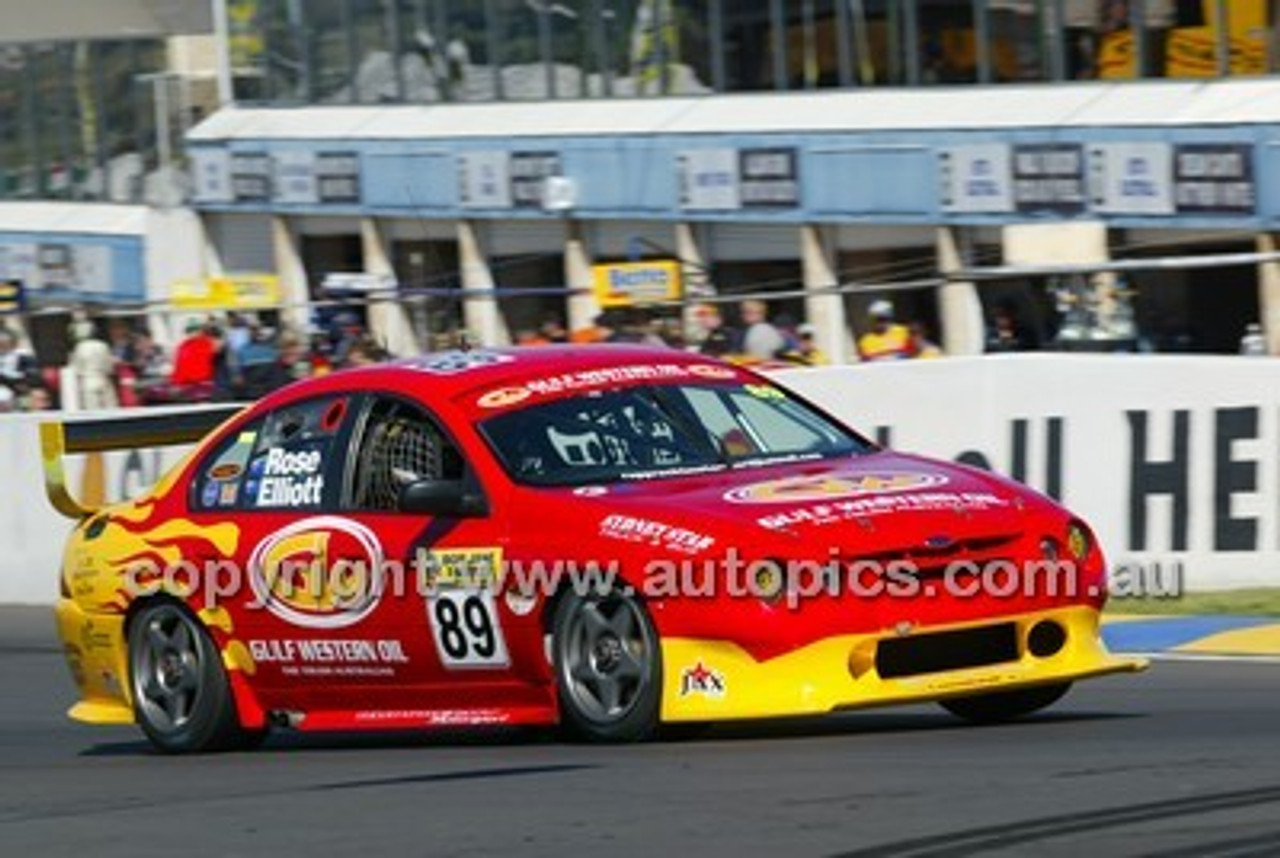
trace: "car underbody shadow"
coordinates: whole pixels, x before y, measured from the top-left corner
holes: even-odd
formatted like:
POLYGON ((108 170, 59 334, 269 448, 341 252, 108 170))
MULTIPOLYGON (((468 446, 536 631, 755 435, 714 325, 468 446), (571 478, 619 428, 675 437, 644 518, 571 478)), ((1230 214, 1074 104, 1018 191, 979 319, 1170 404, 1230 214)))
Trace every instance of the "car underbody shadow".
MULTIPOLYGON (((775 740, 798 740, 928 732, 1042 729, 1062 724, 1147 717, 1141 713, 1092 711, 1043 712, 1004 723, 984 725, 971 724, 945 712, 916 707, 907 710, 885 711, 838 712, 831 715, 699 724, 675 724, 660 732, 659 741, 626 746, 643 747, 677 744, 775 740)), ((556 727, 479 727, 421 730, 398 730, 374 732, 300 732, 274 729, 256 749, 222 753, 339 753, 389 749, 472 748, 552 745, 583 748, 587 744, 566 739, 556 727)), ((137 741, 101 743, 79 752, 83 757, 165 756, 140 737, 137 741)))

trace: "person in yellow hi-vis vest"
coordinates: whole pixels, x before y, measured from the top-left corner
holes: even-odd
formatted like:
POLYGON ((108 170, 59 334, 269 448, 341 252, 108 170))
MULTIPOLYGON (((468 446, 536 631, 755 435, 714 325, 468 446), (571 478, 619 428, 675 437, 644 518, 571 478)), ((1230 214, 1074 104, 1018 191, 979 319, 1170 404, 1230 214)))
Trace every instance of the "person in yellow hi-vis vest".
POLYGON ((932 359, 944 357, 945 353, 939 345, 928 338, 928 333, 924 324, 920 322, 913 322, 908 326, 911 337, 911 350, 914 357, 918 359, 932 359))
POLYGON ((909 358, 914 356, 912 337, 907 326, 894 322, 894 305, 888 300, 881 299, 873 302, 867 311, 871 329, 858 339, 858 349, 861 359, 865 361, 891 360, 909 358))

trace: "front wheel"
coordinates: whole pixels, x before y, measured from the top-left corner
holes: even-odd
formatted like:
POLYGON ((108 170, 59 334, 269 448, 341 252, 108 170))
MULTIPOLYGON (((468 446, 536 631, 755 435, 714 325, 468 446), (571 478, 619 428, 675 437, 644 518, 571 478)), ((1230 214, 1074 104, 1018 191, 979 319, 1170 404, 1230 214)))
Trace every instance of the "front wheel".
POLYGON ((219 652, 206 630, 184 607, 172 602, 160 602, 143 608, 129 626, 128 643, 131 687, 137 721, 151 742, 163 752, 178 753, 223 750, 250 745, 261 734, 244 731, 239 723, 229 682, 219 652))
POLYGON ((951 713, 974 723, 998 723, 1016 719, 1025 716, 1049 706, 1065 695, 1072 685, 1068 682, 947 699, 940 701, 940 705, 951 713))
POLYGON ((594 741, 637 741, 652 737, 658 724, 662 677, 658 635, 644 606, 632 597, 619 594, 583 597, 570 592, 561 600, 554 615, 552 634, 553 654, 561 716, 565 727, 576 735, 594 741))

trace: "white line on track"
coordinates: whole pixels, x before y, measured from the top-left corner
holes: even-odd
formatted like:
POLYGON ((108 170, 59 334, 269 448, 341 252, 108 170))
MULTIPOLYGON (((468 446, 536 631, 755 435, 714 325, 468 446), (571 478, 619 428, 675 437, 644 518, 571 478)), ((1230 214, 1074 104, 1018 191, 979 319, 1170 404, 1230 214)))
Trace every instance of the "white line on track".
POLYGON ((1280 655, 1223 654, 1169 651, 1145 652, 1133 652, 1129 651, 1119 652, 1113 651, 1113 654, 1145 658, 1153 660, 1196 662, 1230 662, 1280 665, 1280 655))

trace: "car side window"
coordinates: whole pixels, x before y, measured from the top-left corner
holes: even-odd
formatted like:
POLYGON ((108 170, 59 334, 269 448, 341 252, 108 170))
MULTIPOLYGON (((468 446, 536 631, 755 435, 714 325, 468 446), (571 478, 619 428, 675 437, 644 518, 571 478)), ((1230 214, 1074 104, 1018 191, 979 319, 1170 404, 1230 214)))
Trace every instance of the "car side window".
POLYGON ((325 396, 283 406, 230 434, 203 462, 193 482, 193 506, 203 510, 312 511, 332 507, 339 493, 342 441, 349 423, 349 398, 345 396, 325 396))
POLYGON ((464 475, 464 461, 457 447, 440 429, 438 423, 421 408, 405 401, 389 397, 380 397, 373 401, 367 411, 351 464, 349 485, 344 508, 354 511, 393 511, 397 509, 401 489, 411 483, 424 480, 461 480, 464 475))
POLYGON ((346 396, 327 396, 288 405, 277 409, 267 416, 249 464, 243 493, 245 506, 254 509, 291 510, 315 510, 331 506, 339 491, 334 475, 342 473, 339 460, 342 446, 337 442, 348 422, 349 402, 346 396))
POLYGON ((818 448, 827 439, 812 426, 801 420, 794 413, 780 410, 779 405, 786 401, 778 399, 763 400, 754 395, 734 392, 730 396, 742 419, 762 441, 765 449, 782 452, 802 452, 818 448))
POLYGON ((228 434, 204 459, 192 481, 191 506, 197 510, 208 511, 234 509, 240 506, 242 486, 250 458, 256 444, 262 421, 255 420, 228 434))
POLYGON ((802 453, 823 448, 823 444, 838 443, 839 437, 776 389, 765 385, 747 385, 740 389, 726 388, 686 390, 685 394, 700 423, 708 430, 724 452, 736 457, 767 453, 802 453))

